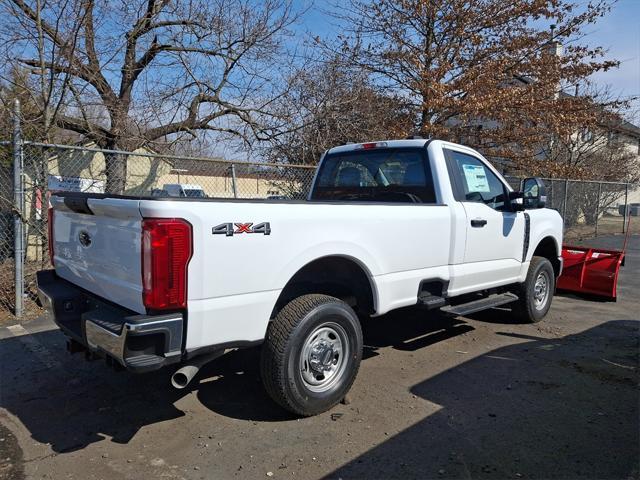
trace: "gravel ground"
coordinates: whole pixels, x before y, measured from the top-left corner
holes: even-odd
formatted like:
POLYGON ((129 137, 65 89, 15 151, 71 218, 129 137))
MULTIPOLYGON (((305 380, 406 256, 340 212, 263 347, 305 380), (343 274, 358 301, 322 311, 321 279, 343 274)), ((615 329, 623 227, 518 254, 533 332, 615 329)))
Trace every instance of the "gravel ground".
MULTIPOLYGON (((350 403, 313 418, 296 419, 279 409, 263 392, 258 374, 258 349, 233 352, 207 366, 188 391, 171 390, 167 371, 138 376, 111 371, 102 361, 89 362, 66 353, 64 337, 44 318, 0 329, 0 479, 98 479, 337 478, 640 478, 639 414, 640 236, 633 236, 621 276, 618 303, 592 301, 568 295, 557 296, 546 320, 536 325, 513 324, 508 309, 496 309, 471 316, 454 318, 407 308, 365 323, 365 353, 361 370, 350 395, 350 403)), ((598 238, 599 245, 620 247, 620 237, 598 238)))

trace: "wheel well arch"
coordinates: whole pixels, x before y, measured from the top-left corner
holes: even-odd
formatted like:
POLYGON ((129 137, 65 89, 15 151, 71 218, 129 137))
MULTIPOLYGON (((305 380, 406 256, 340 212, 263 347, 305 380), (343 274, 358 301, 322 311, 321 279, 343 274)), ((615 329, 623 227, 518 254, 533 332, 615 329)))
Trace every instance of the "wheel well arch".
POLYGON ((345 301, 359 313, 368 315, 375 312, 375 289, 370 275, 359 261, 351 257, 336 255, 332 255, 318 258, 301 267, 291 278, 287 283, 280 294, 271 314, 272 320, 282 308, 293 299, 302 295, 312 293, 329 295, 345 301))
POLYGON ((547 258, 551 263, 553 267, 556 277, 560 274, 560 270, 561 266, 558 258, 560 254, 559 248, 554 238, 550 236, 546 236, 539 242, 533 252, 533 256, 537 256, 547 258))

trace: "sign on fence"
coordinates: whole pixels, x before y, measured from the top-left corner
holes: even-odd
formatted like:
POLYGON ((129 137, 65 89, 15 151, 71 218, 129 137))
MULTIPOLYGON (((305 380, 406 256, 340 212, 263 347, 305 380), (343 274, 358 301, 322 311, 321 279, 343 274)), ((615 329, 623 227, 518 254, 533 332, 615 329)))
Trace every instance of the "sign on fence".
POLYGON ((85 178, 53 175, 49 175, 47 184, 49 191, 67 191, 93 193, 104 193, 104 182, 100 180, 89 179, 85 178))

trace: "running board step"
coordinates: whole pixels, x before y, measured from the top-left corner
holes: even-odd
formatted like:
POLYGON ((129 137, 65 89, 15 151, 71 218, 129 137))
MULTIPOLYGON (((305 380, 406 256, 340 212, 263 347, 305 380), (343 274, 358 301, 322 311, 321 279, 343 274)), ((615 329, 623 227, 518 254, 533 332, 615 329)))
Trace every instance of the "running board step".
POLYGON ((444 307, 440 310, 449 314, 464 316, 470 314, 494 307, 500 306, 518 300, 518 296, 512 293, 506 293, 502 294, 495 294, 487 297, 462 304, 444 307))
POLYGON ((426 293, 418 296, 418 300, 417 304, 421 306, 427 307, 429 309, 433 309, 442 307, 447 303, 443 297, 433 295, 429 293, 426 293))

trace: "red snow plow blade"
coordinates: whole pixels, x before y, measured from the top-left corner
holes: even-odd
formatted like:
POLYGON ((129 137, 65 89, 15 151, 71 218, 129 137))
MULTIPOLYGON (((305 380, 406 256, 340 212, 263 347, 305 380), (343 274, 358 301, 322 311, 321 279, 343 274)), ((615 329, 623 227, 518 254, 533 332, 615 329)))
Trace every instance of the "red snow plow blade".
POLYGON ((618 275, 620 267, 624 262, 624 251, 564 245, 562 251, 564 263, 563 271, 557 282, 557 289, 562 290, 597 296, 604 299, 615 300, 618 275))

